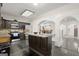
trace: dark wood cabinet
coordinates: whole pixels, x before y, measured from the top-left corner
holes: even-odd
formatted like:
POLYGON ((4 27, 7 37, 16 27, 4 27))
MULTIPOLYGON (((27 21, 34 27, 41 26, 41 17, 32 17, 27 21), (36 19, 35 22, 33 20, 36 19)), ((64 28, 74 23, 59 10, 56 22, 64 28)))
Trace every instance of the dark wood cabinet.
POLYGON ((3 22, 1 17, 0 22, 0 30, 3 29, 3 23, 2 25, 3 22))
POLYGON ((19 28, 25 30, 25 24, 21 22, 19 22, 19 28))
POLYGON ((11 27, 11 21, 6 20, 5 23, 6 24, 5 27, 6 29, 10 29, 11 27))
POLYGON ((2 4, 0 2, 0 20, 1 18, 1 6, 2 4))
POLYGON ((0 30, 1 28, 1 23, 2 25, 1 18, 1 2, 0 5, 0 30))
POLYGON ((9 21, 5 19, 4 20, 2 16, 1 18, 1 11, 2 3, 0 3, 0 30, 7 29, 11 28, 10 27, 10 21, 9 21))
POLYGON ((4 20, 2 16, 1 19, 1 29, 5 29, 6 25, 7 27, 5 20, 5 18, 4 20))
POLYGON ((52 42, 52 36, 44 37, 37 36, 29 35, 29 46, 30 50, 31 50, 39 55, 51 55, 52 42))
POLYGON ((28 25, 30 25, 30 23, 19 22, 19 25, 20 29, 21 29, 25 30, 25 26, 28 25))
POLYGON ((10 29, 11 27, 11 22, 7 20, 6 20, 1 17, 1 21, 0 19, 1 23, 0 21, 1 25, 0 28, 1 30, 6 29, 10 29))

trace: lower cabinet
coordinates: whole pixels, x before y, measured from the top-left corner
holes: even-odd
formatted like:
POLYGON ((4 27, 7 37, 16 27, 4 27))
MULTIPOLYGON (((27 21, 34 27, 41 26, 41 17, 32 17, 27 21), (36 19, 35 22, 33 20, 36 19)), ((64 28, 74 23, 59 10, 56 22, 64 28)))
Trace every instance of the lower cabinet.
POLYGON ((10 47, 5 48, 0 50, 0 54, 5 54, 6 52, 9 57, 10 55, 10 47))
POLYGON ((52 45, 51 36, 50 38, 48 37, 42 37, 29 35, 29 46, 30 50, 31 50, 38 54, 39 55, 51 55, 51 51, 52 45))

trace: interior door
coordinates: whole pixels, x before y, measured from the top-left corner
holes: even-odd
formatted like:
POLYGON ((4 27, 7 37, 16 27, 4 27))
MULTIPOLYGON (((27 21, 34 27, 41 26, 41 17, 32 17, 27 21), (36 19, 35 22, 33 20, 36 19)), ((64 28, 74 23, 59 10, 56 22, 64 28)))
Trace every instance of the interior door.
POLYGON ((78 37, 78 28, 74 28, 74 37, 78 37))

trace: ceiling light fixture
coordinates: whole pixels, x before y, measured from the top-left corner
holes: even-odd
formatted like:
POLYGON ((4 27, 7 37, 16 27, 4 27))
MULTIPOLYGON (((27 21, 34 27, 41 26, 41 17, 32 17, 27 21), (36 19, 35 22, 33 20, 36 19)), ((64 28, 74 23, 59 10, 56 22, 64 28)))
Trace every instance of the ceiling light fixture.
POLYGON ((37 6, 39 4, 37 3, 33 3, 33 5, 37 6))
POLYGON ((23 12, 22 15, 23 16, 27 17, 32 15, 34 13, 31 11, 27 10, 23 12))

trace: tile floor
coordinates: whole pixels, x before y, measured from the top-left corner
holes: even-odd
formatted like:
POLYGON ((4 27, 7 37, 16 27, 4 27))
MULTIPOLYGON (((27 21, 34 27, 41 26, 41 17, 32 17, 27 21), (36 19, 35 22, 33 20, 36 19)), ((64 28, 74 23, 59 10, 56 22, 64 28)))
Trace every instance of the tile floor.
POLYGON ((11 56, 22 56, 29 55, 29 51, 28 40, 19 40, 17 41, 12 43, 11 50, 11 56))
MULTIPOLYGON (((29 49, 28 40, 18 40, 20 41, 13 42, 11 46, 11 49, 10 56, 38 56, 36 54, 32 55, 29 54, 29 49)), ((53 45, 52 46, 51 56, 79 56, 79 53, 75 51, 67 49, 68 48, 58 47, 57 47, 53 45)), ((0 56, 5 56, 3 55, 1 55, 0 53, 0 56)), ((4 54, 6 55, 8 54, 4 54)))

